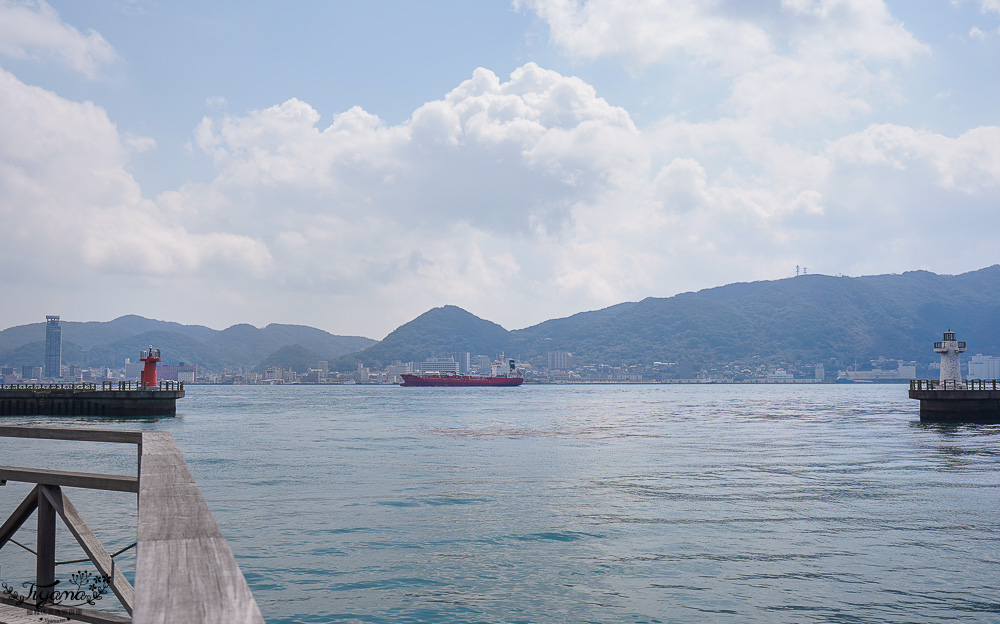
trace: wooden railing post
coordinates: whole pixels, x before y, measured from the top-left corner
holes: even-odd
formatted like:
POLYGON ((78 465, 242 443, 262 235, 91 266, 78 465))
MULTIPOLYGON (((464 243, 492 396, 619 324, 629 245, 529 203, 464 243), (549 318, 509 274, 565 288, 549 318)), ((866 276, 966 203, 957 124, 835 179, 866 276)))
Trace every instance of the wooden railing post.
POLYGON ((51 598, 55 581, 55 546, 56 512, 48 497, 45 496, 44 489, 49 489, 58 494, 61 489, 57 486, 41 485, 38 490, 37 513, 36 580, 36 597, 40 603, 45 603, 51 598))

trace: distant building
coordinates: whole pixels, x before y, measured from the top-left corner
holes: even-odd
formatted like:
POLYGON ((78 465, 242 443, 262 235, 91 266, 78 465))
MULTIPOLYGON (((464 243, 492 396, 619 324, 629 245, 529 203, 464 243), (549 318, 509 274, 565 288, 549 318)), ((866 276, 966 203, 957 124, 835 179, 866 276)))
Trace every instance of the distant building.
POLYGON ((491 368, 492 358, 486 355, 478 354, 473 357, 471 361, 472 368, 475 373, 486 374, 490 372, 491 368))
POLYGON ((164 380, 181 381, 192 384, 197 377, 197 365, 186 365, 182 362, 177 366, 158 366, 158 378, 164 380))
POLYGON ((1000 357, 986 356, 978 354, 971 357, 968 363, 968 379, 1000 379, 1000 357))
POLYGON ((916 378, 916 365, 912 364, 904 365, 901 361, 895 369, 877 369, 857 371, 846 371, 846 377, 853 381, 880 381, 903 380, 910 380, 916 378))
POLYGON ((323 383, 326 380, 322 370, 311 368, 308 372, 301 376, 299 381, 302 383, 315 384, 323 383))
POLYGON ((470 370, 471 360, 471 356, 469 352, 454 352, 445 355, 451 357, 454 361, 458 363, 458 372, 462 374, 468 374, 470 370))
POLYGON ((22 366, 21 378, 25 381, 34 380, 40 380, 42 377, 43 368, 39 366, 22 366))
POLYGON ((140 379, 140 374, 144 367, 144 362, 138 361, 133 363, 130 358, 126 357, 125 359, 124 372, 124 376, 125 380, 135 381, 140 379))
POLYGON ((460 364, 450 357, 432 357, 420 363, 420 372, 451 372, 460 373, 460 364))
POLYGON ((573 354, 571 353, 563 351, 555 351, 547 353, 548 367, 549 369, 560 370, 570 370, 572 367, 573 354))
POLYGON ((387 383, 401 383, 402 380, 401 375, 404 373, 408 373, 412 372, 412 368, 411 363, 404 363, 397 361, 386 367, 387 383))
POLYGON ((44 375, 48 378, 55 379, 61 377, 61 334, 60 317, 57 315, 47 315, 46 320, 44 375))
POLYGON ((361 383, 368 383, 369 381, 370 369, 364 366, 362 362, 359 362, 357 366, 357 370, 354 375, 355 382, 360 384, 361 383))
POLYGON ((822 364, 817 364, 814 368, 814 378, 821 381, 825 379, 825 366, 822 364))
POLYGON ((794 380, 795 378, 793 374, 782 368, 778 368, 766 375, 766 379, 771 382, 788 382, 794 380))

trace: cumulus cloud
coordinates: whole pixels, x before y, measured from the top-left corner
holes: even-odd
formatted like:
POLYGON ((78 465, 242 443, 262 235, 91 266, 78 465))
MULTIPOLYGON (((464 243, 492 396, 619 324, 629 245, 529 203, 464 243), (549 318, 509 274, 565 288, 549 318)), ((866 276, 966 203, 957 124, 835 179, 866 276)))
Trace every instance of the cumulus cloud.
MULTIPOLYGON (((503 77, 483 68, 396 124, 359 107, 322 112, 296 97, 259 110, 231 113, 220 96, 205 100, 209 113, 193 130, 190 146, 211 161, 211 177, 148 198, 128 171, 133 158, 154 142, 119 130, 101 106, 67 100, 0 70, 0 244, 11 258, 31 258, 31 273, 52 282, 85 281, 125 296, 143 291, 168 318, 309 322, 337 331, 379 336, 430 307, 452 302, 511 327, 651 295, 665 295, 715 284, 782 276, 801 263, 818 272, 881 272, 927 266, 929 246, 949 218, 976 223, 937 271, 988 264, 1000 218, 994 209, 1000 175, 1000 128, 984 125, 952 136, 897 124, 867 123, 894 81, 888 68, 911 62, 927 52, 880 3, 855 0, 792 0, 766 5, 703 4, 651 0, 635 3, 539 0, 524 4, 551 25, 553 40, 579 59, 614 55, 638 66, 686 61, 727 80, 731 90, 716 114, 698 122, 671 114, 642 127, 584 80, 528 63, 503 77), (815 118, 855 125, 805 138, 796 135, 815 118), (289 301, 303 316, 288 316, 289 301)), ((60 24, 48 5, 2 4, 3 11, 25 10, 60 24)), ((24 38, 5 43, 20 54, 46 49, 24 38)))
POLYGON ((53 58, 62 64, 92 79, 98 77, 101 67, 118 59, 115 49, 98 33, 92 30, 83 33, 62 21, 55 9, 42 0, 28 0, 21 2, 14 0, 0 0, 0 54, 20 59, 44 56, 53 58))
POLYGON ((730 81, 731 94, 723 112, 755 119, 762 123, 801 124, 826 120, 841 121, 862 116, 871 111, 871 100, 880 100, 895 90, 893 75, 884 69, 888 64, 909 62, 929 51, 928 47, 916 40, 880 1, 854 0, 784 0, 780 3, 741 4, 737 10, 731 3, 693 3, 680 0, 648 0, 624 3, 611 0, 521 0, 515 5, 533 10, 549 25, 552 41, 577 60, 613 55, 638 66, 697 63, 704 71, 730 81))
POLYGON ((288 290, 380 301, 392 313, 402 306, 414 313, 448 300, 518 326, 538 319, 539 308, 552 315, 732 280, 772 277, 801 262, 849 270, 920 267, 938 209, 925 199, 939 194, 976 207, 997 185, 997 128, 984 127, 953 138, 900 126, 874 126, 827 143, 795 146, 770 136, 749 118, 693 124, 670 118, 641 131, 625 110, 606 103, 590 84, 528 63, 505 80, 482 68, 447 94, 418 108, 406 122, 392 125, 357 107, 334 115, 329 122, 309 104, 296 99, 243 115, 204 119, 196 131, 196 143, 216 164, 215 180, 161 195, 156 201, 166 213, 183 214, 200 228, 243 233, 266 244, 276 266, 270 278, 288 290), (887 171, 898 172, 909 205, 868 189, 885 182, 887 171), (536 311, 534 317, 486 312, 506 304, 536 311), (848 248, 869 249, 853 264, 842 259, 848 248), (893 255, 883 255, 885 232, 894 230, 893 255))
POLYGON ((40 279, 60 280, 69 275, 163 275, 201 271, 214 264, 260 275, 269 269, 268 250, 252 238, 228 232, 191 233, 178 221, 171 221, 154 202, 143 197, 139 186, 125 168, 132 153, 150 147, 150 139, 120 134, 103 109, 92 104, 68 101, 49 91, 22 83, 8 71, 0 70, 0 160, 0 212, 5 226, 0 231, 0 245, 8 257, 32 258, 31 271, 40 279))

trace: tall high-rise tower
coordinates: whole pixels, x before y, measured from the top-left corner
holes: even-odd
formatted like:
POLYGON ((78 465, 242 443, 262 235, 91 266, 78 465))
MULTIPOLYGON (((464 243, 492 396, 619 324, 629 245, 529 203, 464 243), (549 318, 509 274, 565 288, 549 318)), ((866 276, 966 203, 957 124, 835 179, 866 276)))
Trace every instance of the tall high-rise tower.
POLYGON ((60 317, 57 315, 46 315, 46 336, 45 349, 44 376, 53 379, 61 377, 61 334, 60 317))

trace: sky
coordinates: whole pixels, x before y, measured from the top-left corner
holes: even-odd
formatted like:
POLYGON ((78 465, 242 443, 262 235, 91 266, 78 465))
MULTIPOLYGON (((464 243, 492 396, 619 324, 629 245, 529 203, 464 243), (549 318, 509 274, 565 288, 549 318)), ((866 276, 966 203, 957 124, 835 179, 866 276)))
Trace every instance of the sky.
POLYGON ((131 314, 221 329, 237 323, 290 323, 379 339, 428 309, 451 303, 512 330, 608 305, 740 282, 791 277, 797 269, 831 275, 865 275, 920 270, 956 274, 1000 263, 1000 0, 705 0, 585 0, 305 2, 164 2, 160 0, 0 1, 0 328, 42 321, 47 313, 82 322, 131 314))

